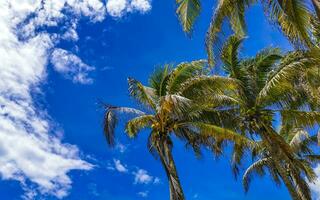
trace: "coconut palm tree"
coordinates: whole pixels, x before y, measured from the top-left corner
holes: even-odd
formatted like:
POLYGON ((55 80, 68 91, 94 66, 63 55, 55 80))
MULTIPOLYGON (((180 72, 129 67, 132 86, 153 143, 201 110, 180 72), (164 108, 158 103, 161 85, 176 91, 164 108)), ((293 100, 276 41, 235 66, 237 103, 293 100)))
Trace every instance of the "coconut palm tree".
MULTIPOLYGON (((319 27, 320 15, 320 4, 318 0, 311 0, 316 12, 311 11, 308 6, 311 2, 300 0, 268 0, 270 1, 261 0, 260 2, 264 7, 265 12, 270 21, 278 25, 284 34, 296 47, 307 47, 312 48, 314 45, 314 39, 310 34, 312 31, 313 25, 319 27)), ((221 30, 222 25, 225 20, 229 20, 232 30, 239 36, 244 36, 246 31, 245 14, 246 9, 256 3, 258 2, 254 0, 219 0, 211 20, 211 22, 207 32, 206 43, 207 50, 209 57, 209 62, 213 64, 213 56, 212 47, 217 38, 218 34, 221 30)), ((190 34, 195 21, 201 10, 200 0, 177 0, 177 8, 176 12, 178 16, 184 31, 190 34)))
MULTIPOLYGON (((290 123, 285 123, 280 129, 279 133, 290 146, 295 155, 301 162, 305 169, 308 180, 311 181, 315 179, 316 175, 312 167, 312 164, 320 162, 320 156, 313 151, 311 147, 312 144, 316 144, 317 138, 316 136, 310 136, 306 130, 302 128, 295 128, 290 123)), ((258 154, 254 156, 259 158, 256 161, 248 167, 243 176, 243 184, 246 192, 248 191, 250 182, 254 174, 257 174, 261 176, 265 174, 265 170, 268 170, 274 181, 278 185, 280 185, 281 174, 279 172, 276 166, 275 160, 270 154, 267 148, 264 147, 264 143, 260 142, 257 146, 259 146, 259 149, 256 153, 258 154)), ((296 187, 298 181, 296 180, 294 175, 291 172, 290 166, 283 162, 284 163, 279 163, 285 171, 291 182, 285 182, 287 188, 291 190, 296 191, 301 199, 311 199, 309 195, 306 195, 305 191, 302 190, 298 187, 296 187)), ((303 184, 307 185, 306 181, 302 179, 303 184)))
MULTIPOLYGON (((316 84, 312 83, 312 80, 307 80, 309 71, 317 67, 317 63, 319 63, 319 55, 315 57, 314 52, 304 52, 300 51, 290 52, 283 56, 279 50, 270 48, 262 51, 252 58, 239 59, 238 52, 242 39, 232 36, 225 45, 221 54, 221 59, 224 63, 223 68, 226 74, 237 81, 239 85, 239 91, 235 96, 231 96, 236 102, 234 106, 229 108, 225 108, 223 112, 228 112, 234 122, 233 126, 226 126, 226 128, 238 131, 243 135, 253 139, 260 138, 263 148, 263 152, 267 152, 267 156, 271 158, 273 167, 276 171, 271 173, 276 180, 281 179, 287 187, 293 199, 311 199, 310 189, 304 178, 305 175, 311 182, 315 178, 314 174, 291 145, 287 142, 286 138, 276 132, 273 122, 277 120, 277 116, 281 116, 283 124, 291 124, 294 128, 313 127, 320 124, 320 119, 319 104, 316 98, 311 97, 309 86, 312 90, 316 84)), ((238 172, 237 165, 240 162, 243 151, 240 146, 233 152, 235 172, 238 172)), ((286 131, 291 134, 295 129, 290 129, 286 131)))
POLYGON ((173 137, 180 139, 193 148, 194 152, 199 154, 201 145, 208 147, 214 151, 220 151, 220 146, 223 141, 227 140, 235 142, 242 145, 246 143, 246 138, 230 130, 221 127, 218 121, 212 123, 209 116, 211 109, 223 105, 228 105, 234 100, 225 93, 231 93, 235 88, 235 83, 232 79, 218 76, 208 76, 204 69, 205 61, 195 61, 190 63, 184 63, 180 64, 174 69, 168 65, 155 71, 151 76, 149 82, 149 86, 145 86, 140 82, 131 78, 128 79, 130 95, 136 99, 142 106, 144 110, 139 110, 134 108, 120 107, 109 105, 105 105, 104 131, 108 144, 113 146, 115 142, 115 129, 118 118, 124 115, 131 118, 126 122, 125 131, 130 138, 136 137, 143 129, 147 129, 149 133, 148 146, 149 151, 154 155, 159 158, 168 178, 170 194, 170 200, 183 200, 184 196, 173 157, 172 153, 173 143, 173 137))

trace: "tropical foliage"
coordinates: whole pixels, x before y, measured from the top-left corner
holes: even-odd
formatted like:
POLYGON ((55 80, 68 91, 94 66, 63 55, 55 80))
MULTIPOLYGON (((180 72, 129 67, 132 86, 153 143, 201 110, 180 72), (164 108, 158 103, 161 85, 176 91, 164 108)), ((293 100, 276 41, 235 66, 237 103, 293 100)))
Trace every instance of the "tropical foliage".
POLYGON ((113 146, 115 142, 115 129, 118 118, 124 115, 131 118, 126 123, 126 127, 125 131, 130 138, 135 138, 144 128, 149 132, 147 149, 157 158, 159 158, 167 175, 170 191, 170 200, 184 200, 184 194, 180 182, 174 160, 172 155, 173 141, 172 137, 174 136, 193 148, 194 152, 199 155, 201 146, 205 145, 213 151, 217 153, 221 152, 221 145, 222 141, 231 141, 242 146, 250 146, 250 142, 244 137, 232 131, 225 128, 221 128, 221 119, 213 109, 223 105, 231 105, 234 100, 226 95, 232 93, 236 88, 236 84, 234 80, 230 78, 218 76, 209 76, 204 68, 206 62, 201 60, 188 63, 182 63, 173 69, 172 66, 167 65, 157 70, 151 75, 148 86, 143 85, 141 82, 131 78, 128 79, 130 95, 135 98, 145 109, 141 110, 130 108, 105 105, 104 131, 108 144, 113 146), (210 101, 206 100, 203 96, 207 96, 210 101), (216 121, 209 120, 214 116, 216 121))
MULTIPOLYGON (((313 165, 320 161, 320 157, 314 150, 320 135, 311 134, 320 124, 320 72, 319 68, 320 58, 320 6, 317 0, 311 1, 314 11, 308 7, 308 2, 300 0, 279 0, 261 1, 270 20, 276 23, 292 43, 297 47, 295 51, 283 53, 278 48, 268 48, 261 51, 251 58, 244 58, 240 56, 241 45, 246 33, 245 12, 248 7, 252 5, 257 1, 229 0, 220 0, 215 11, 207 34, 206 43, 209 56, 208 63, 202 60, 179 64, 175 67, 168 65, 158 69, 151 75, 147 86, 132 78, 128 79, 130 95, 141 105, 142 109, 119 107, 112 105, 105 105, 104 131, 109 146, 115 145, 115 130, 118 120, 126 116, 125 131, 130 138, 134 138, 144 131, 149 133, 147 146, 149 151, 160 160, 168 178, 170 195, 170 200, 185 200, 184 195, 172 153, 174 138, 179 139, 192 148, 198 157, 203 146, 218 155, 223 154, 223 147, 231 143, 232 153, 232 170, 237 177, 240 173, 240 166, 249 161, 243 162, 246 153, 252 155, 252 163, 243 174, 243 185, 246 192, 254 174, 262 175, 269 174, 277 185, 284 183, 293 200, 311 200, 311 192, 308 184, 317 178, 313 165), (216 40, 223 24, 227 18, 235 34, 229 38, 219 50, 222 65, 216 65, 222 72, 223 76, 210 74, 210 70, 213 63, 212 45, 216 40)), ((201 10, 200 0, 177 0, 177 14, 185 32, 191 33, 193 25, 201 10)))
MULTIPOLYGON (((303 189, 300 187, 295 188, 294 185, 297 185, 300 180, 306 188, 308 188, 308 184, 304 179, 296 180, 295 175, 291 171, 290 165, 286 165, 285 162, 275 163, 276 161, 272 156, 268 150, 269 149, 262 146, 263 142, 261 142, 259 151, 257 151, 255 157, 259 157, 256 161, 248 167, 243 176, 243 184, 246 192, 248 191, 250 182, 253 175, 257 174, 261 176, 265 174, 266 169, 272 177, 274 181, 277 185, 280 185, 281 176, 281 172, 277 169, 278 163, 286 173, 286 176, 290 179, 292 183, 285 181, 287 188, 295 192, 296 190, 298 196, 299 197, 295 199, 311 199, 310 195, 310 191, 303 189)), ((290 146, 296 158, 300 161, 302 166, 309 181, 315 180, 316 176, 312 168, 312 164, 320 162, 320 156, 313 151, 311 147, 312 145, 316 144, 317 138, 314 136, 311 137, 309 133, 304 129, 300 128, 288 127, 288 124, 287 124, 281 128, 279 133, 290 146)))
MULTIPOLYGON (((209 58, 209 62, 213 64, 213 43, 217 40, 218 34, 221 30, 224 21, 228 20, 231 27, 235 34, 240 37, 244 36, 246 32, 245 12, 247 8, 259 2, 261 3, 264 8, 265 13, 272 23, 277 25, 287 37, 296 47, 301 48, 306 47, 311 48, 318 43, 315 39, 316 35, 312 35, 319 30, 320 10, 320 4, 318 0, 312 0, 311 2, 302 0, 273 0, 267 1, 263 0, 259 1, 251 0, 219 0, 212 17, 210 25, 207 32, 206 43, 209 58), (308 5, 313 4, 313 9, 308 5)), ((176 12, 178 16, 184 31, 190 33, 194 25, 195 21, 201 10, 200 1, 198 0, 177 0, 177 8, 176 12)))
MULTIPOLYGON (((269 168, 269 173, 278 184, 282 180, 285 184, 293 199, 311 199, 311 195, 309 187, 305 177, 311 182, 315 180, 316 177, 310 161, 317 161, 318 156, 313 154, 308 145, 313 141, 304 129, 308 128, 312 128, 320 124, 320 114, 317 110, 319 107, 319 98, 314 96, 314 91, 319 90, 319 75, 312 70, 318 69, 319 57, 317 50, 303 52, 303 51, 290 52, 284 55, 280 53, 279 49, 265 49, 252 58, 240 59, 238 55, 238 50, 242 40, 232 35, 222 50, 221 58, 224 63, 223 68, 230 78, 236 79, 239 84, 239 90, 234 97, 237 101, 232 109, 228 110, 230 116, 234 116, 235 125, 233 129, 250 138, 254 138, 259 139, 252 151, 254 157, 258 156, 260 159, 250 166, 244 175, 244 184, 246 191, 248 188, 248 183, 253 170, 259 174, 263 174, 263 167, 269 168), (274 121, 280 121, 282 125, 278 134, 274 125, 274 121)), ((237 158, 234 167, 237 174, 237 166, 240 162, 243 151, 239 148, 234 150, 234 157, 237 158)))
POLYGON ((266 168, 276 184, 284 183, 293 199, 302 200, 311 199, 311 194, 308 183, 314 181, 316 176, 312 166, 320 157, 312 151, 311 144, 316 144, 316 136, 310 136, 306 130, 314 128, 320 124, 320 116, 319 107, 320 75, 318 66, 320 55, 318 48, 306 51, 295 51, 282 54, 278 48, 272 48, 264 49, 252 58, 240 58, 239 51, 243 39, 236 36, 231 36, 222 48, 221 54, 222 68, 226 76, 210 75, 206 69, 206 62, 202 60, 189 63, 181 63, 175 69, 168 65, 155 71, 150 77, 149 86, 144 86, 140 81, 128 78, 130 95, 134 98, 143 106, 143 110, 105 105, 104 131, 109 144, 114 146, 116 124, 120 116, 131 116, 130 120, 126 121, 126 132, 129 137, 134 138, 145 128, 149 133, 148 149, 154 156, 159 158, 164 168, 168 178, 171 200, 185 199, 172 154, 173 142, 173 136, 185 142, 186 146, 190 146, 198 156, 203 145, 218 155, 222 153, 224 144, 233 142, 232 168, 236 176, 240 173, 239 168, 245 154, 251 152, 254 162, 246 171, 243 176, 244 187, 247 192, 253 173, 263 175, 266 168), (278 132, 275 124, 277 120, 282 126, 278 132))

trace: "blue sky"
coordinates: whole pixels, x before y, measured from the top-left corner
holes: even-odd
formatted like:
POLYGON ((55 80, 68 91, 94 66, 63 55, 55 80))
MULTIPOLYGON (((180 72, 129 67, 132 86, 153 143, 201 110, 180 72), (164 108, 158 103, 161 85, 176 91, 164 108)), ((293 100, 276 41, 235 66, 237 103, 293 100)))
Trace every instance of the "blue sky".
MULTIPOLYGON (((146 148, 146 139, 148 132, 142 132, 137 139, 129 140, 124 134, 122 125, 117 129, 118 143, 115 149, 108 148, 102 131, 103 110, 97 104, 99 100, 115 105, 136 106, 135 102, 128 96, 127 85, 127 77, 133 77, 147 84, 148 76, 159 65, 206 58, 204 46, 204 38, 215 2, 203 1, 203 10, 197 21, 191 38, 184 34, 174 13, 175 5, 173 0, 145 2, 136 5, 127 3, 120 13, 116 11, 120 5, 94 0, 95 5, 83 4, 80 8, 66 0, 68 6, 57 9, 64 16, 55 15, 49 10, 43 12, 49 14, 44 23, 37 18, 44 6, 30 1, 31 6, 26 3, 11 9, 9 1, 0 4, 0 9, 8 12, 6 17, 0 15, 0 25, 5 26, 9 37, 0 38, 0 51, 9 53, 0 60, 7 60, 5 70, 11 67, 12 79, 4 75, 0 77, 12 81, 12 88, 0 82, 1 100, 1 119, 9 120, 6 124, 12 124, 14 135, 26 137, 25 141, 21 139, 9 144, 8 148, 0 151, 5 158, 0 164, 11 163, 8 167, 0 167, 2 178, 0 182, 0 199, 55 199, 59 198, 76 200, 103 199, 117 200, 150 199, 159 200, 168 199, 168 188, 165 174, 160 163, 151 156, 146 148), (31 113, 29 117, 16 116, 10 112, 10 102, 22 109, 22 113, 31 113), (37 138, 35 145, 39 145, 39 151, 33 151, 33 138, 37 138), (52 148, 46 149, 40 145, 53 144, 52 148), (16 72, 15 66, 27 64, 16 72), (23 149, 12 156, 10 152, 15 153, 22 145, 23 149), (31 123, 39 120, 40 127, 31 123), (27 102, 29 106, 24 106, 19 100, 27 102), (16 19, 19 23, 12 21, 6 19, 16 19), (85 10, 86 6, 90 7, 91 11, 85 10), (47 172, 53 175, 46 177, 47 172), (28 67, 33 70, 26 72, 28 67), (24 77, 18 76, 25 73, 24 77)), ((248 194, 244 194, 241 182, 234 179, 230 166, 230 158, 227 154, 217 159, 205 150, 202 159, 196 159, 192 151, 175 140, 174 154, 179 174, 187 199, 207 200, 212 199, 290 199, 284 187, 276 187, 267 176, 261 178, 257 177, 253 180, 248 194)), ((242 56, 252 56, 263 47, 278 46, 286 50, 290 49, 290 45, 277 29, 269 25, 260 6, 255 6, 247 11, 248 38, 244 43, 242 56)), ((4 140, 10 130, 0 123, 0 134, 4 140)))

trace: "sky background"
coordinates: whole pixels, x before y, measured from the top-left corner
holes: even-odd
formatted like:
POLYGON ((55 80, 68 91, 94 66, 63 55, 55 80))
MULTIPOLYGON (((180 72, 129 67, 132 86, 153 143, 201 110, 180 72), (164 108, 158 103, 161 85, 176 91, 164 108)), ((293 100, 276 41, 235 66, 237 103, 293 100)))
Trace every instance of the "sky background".
MULTIPOLYGON (((51 1, 10 1, 2 0, 0 6, 0 29, 4 30, 0 37, 0 59, 2 63, 0 69, 0 102, 1 106, 0 129, 0 171, 2 179, 0 183, 0 199, 55 199, 88 200, 92 199, 117 200, 148 199, 158 200, 169 199, 168 186, 165 173, 160 163, 151 156, 146 147, 148 131, 142 132, 137 139, 130 140, 125 136, 122 125, 117 130, 118 141, 115 149, 108 148, 102 131, 103 110, 97 102, 102 101, 114 105, 136 107, 135 103, 128 95, 127 77, 132 77, 146 84, 155 67, 168 63, 176 63, 206 58, 204 38, 216 1, 202 1, 202 12, 196 23, 192 37, 185 36, 175 14, 175 2, 171 0, 131 0, 111 0, 107 2, 96 0, 75 1, 71 0, 51 1)), ((267 176, 253 178, 249 192, 245 195, 240 181, 233 177, 228 154, 216 159, 208 152, 203 151, 203 158, 196 159, 192 151, 185 148, 183 144, 175 141, 173 153, 186 198, 203 200, 216 199, 230 200, 235 199, 290 199, 285 187, 276 187, 267 176)), ((263 14, 262 8, 258 5, 247 10, 248 37, 244 43, 241 56, 252 56, 264 47, 277 46, 287 50, 292 48, 276 27, 270 26, 263 14)))

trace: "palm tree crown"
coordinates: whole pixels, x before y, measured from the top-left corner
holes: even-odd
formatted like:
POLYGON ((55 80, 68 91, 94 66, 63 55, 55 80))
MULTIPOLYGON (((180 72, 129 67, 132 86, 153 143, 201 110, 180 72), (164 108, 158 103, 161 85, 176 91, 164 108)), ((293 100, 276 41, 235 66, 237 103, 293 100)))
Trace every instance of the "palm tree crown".
POLYGON ((130 95, 143 105, 145 111, 138 110, 133 108, 120 107, 105 105, 106 109, 104 123, 104 130, 107 141, 111 146, 115 144, 115 127, 120 113, 129 114, 135 116, 126 122, 126 132, 129 137, 135 137, 142 129, 147 128, 150 132, 148 142, 148 148, 151 153, 159 158, 166 172, 168 178, 170 189, 170 200, 184 200, 184 195, 179 180, 178 175, 171 151, 173 146, 172 135, 190 145, 198 155, 200 152, 200 145, 205 145, 216 152, 220 151, 217 141, 233 141, 244 145, 247 139, 231 131, 220 127, 218 123, 214 123, 210 122, 210 110, 223 104, 230 104, 233 100, 226 95, 235 89, 235 83, 232 79, 219 76, 208 76, 204 68, 206 62, 201 60, 188 63, 179 64, 174 70, 168 65, 155 71, 151 76, 149 82, 149 86, 145 86, 138 81, 131 78, 128 79, 130 95), (210 98, 203 98, 208 95, 210 98))
MULTIPOLYGON (((307 127, 313 127, 320 123, 320 112, 314 109, 320 108, 318 102, 312 96, 312 91, 320 86, 313 82, 308 73, 316 68, 319 61, 319 56, 314 56, 314 52, 309 51, 305 52, 300 51, 290 52, 283 56, 278 49, 266 49, 257 54, 254 58, 242 59, 238 58, 238 50, 242 40, 236 36, 232 36, 225 45, 222 51, 221 58, 224 63, 223 67, 229 77, 237 80, 240 88, 236 96, 233 97, 236 101, 233 107, 228 111, 233 118, 234 124, 233 129, 248 137, 261 139, 260 146, 264 153, 267 152, 267 156, 272 158, 273 169, 276 169, 277 173, 286 185, 293 199, 311 199, 309 187, 304 179, 304 175, 312 182, 315 177, 311 167, 304 162, 296 151, 294 146, 289 143, 293 140, 285 139, 283 132, 287 131, 286 135, 296 130, 307 127), (280 136, 274 128, 273 122, 277 120, 277 115, 280 115, 281 121, 284 126, 280 136), (296 188, 302 192, 297 193, 296 188), (286 173, 289 172, 290 176, 286 173)), ((239 162, 243 152, 240 147, 234 151, 235 162, 239 162)), ((254 146, 253 153, 256 154, 259 148, 254 146)), ((267 162, 264 157, 261 162, 267 162)), ((235 170, 237 173, 237 165, 235 164, 235 170)), ((279 176, 273 176, 276 180, 279 176)), ((226 127, 230 129, 233 127, 226 127)))

